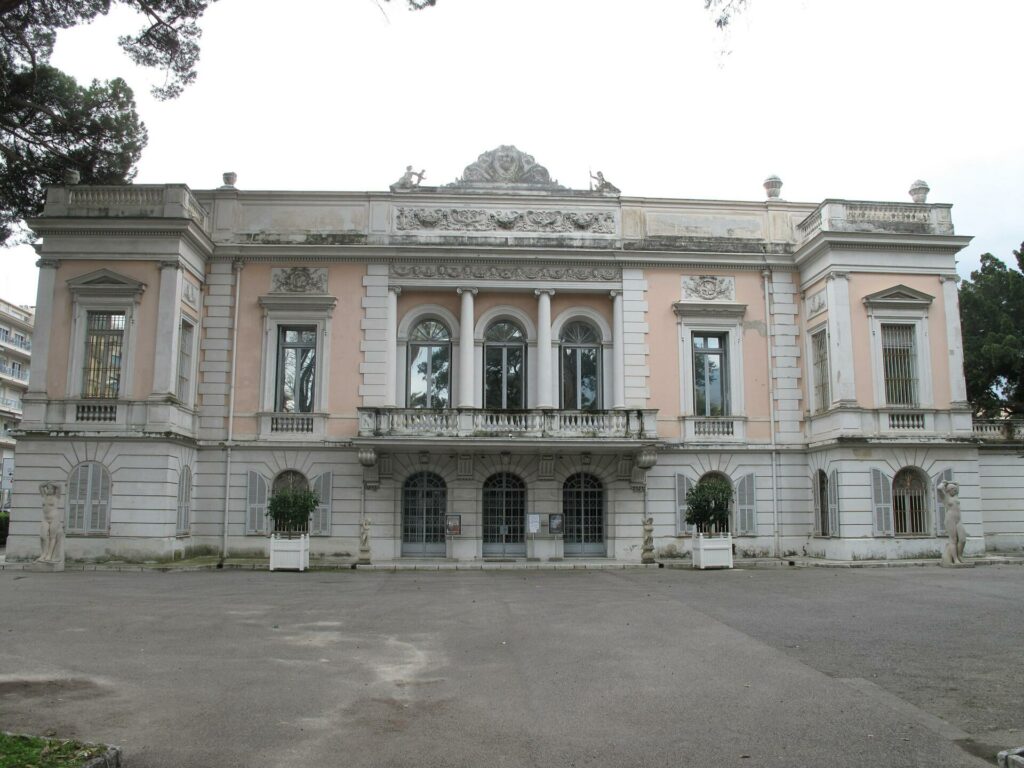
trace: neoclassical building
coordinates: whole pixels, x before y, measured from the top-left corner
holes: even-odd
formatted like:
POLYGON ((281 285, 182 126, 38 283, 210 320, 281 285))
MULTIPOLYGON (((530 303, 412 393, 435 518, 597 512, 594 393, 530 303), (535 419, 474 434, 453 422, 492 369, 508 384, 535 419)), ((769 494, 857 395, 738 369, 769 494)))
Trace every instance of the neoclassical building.
POLYGON ((565 189, 530 156, 507 145, 481 155, 450 185, 426 188, 411 169, 387 192, 284 192, 239 190, 231 173, 220 188, 198 192, 177 184, 50 188, 44 214, 30 224, 42 238, 32 374, 19 436, 9 560, 38 554, 39 484, 52 480, 64 489, 68 557, 163 558, 190 552, 265 553, 268 498, 281 487, 308 486, 321 500, 310 527, 314 555, 356 556, 361 520, 369 520, 374 561, 429 557, 459 560, 584 557, 639 561, 644 515, 652 516, 658 556, 686 556, 693 533, 686 522, 686 491, 706 475, 724 476, 735 488, 729 523, 738 557, 799 554, 842 559, 938 556, 944 534, 937 480, 959 481, 969 553, 1024 547, 1020 437, 1000 424, 974 423, 966 400, 954 257, 970 240, 954 233, 949 204, 925 203, 926 185, 915 183, 912 202, 785 202, 773 176, 760 202, 625 197, 601 176, 592 190, 565 189))

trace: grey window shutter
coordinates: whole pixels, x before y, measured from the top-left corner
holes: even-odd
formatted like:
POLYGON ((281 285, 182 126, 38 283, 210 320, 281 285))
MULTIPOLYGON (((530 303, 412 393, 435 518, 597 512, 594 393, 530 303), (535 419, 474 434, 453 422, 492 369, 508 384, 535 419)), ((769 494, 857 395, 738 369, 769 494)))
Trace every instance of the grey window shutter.
POLYGON ((104 532, 108 531, 110 495, 110 475, 102 465, 95 463, 91 464, 89 498, 89 532, 104 532))
POLYGON ((248 474, 247 501, 247 512, 246 533, 255 534, 265 533, 267 529, 267 481, 260 473, 250 470, 248 474))
POLYGON ((692 484, 688 477, 682 474, 676 474, 675 478, 676 482, 676 535, 687 535, 692 533, 692 526, 686 522, 687 508, 687 496, 692 484))
POLYGON ((894 532, 892 500, 892 478, 876 468, 871 470, 872 482, 873 518, 873 531, 875 536, 892 536, 894 532))
POLYGON ((951 482, 953 478, 952 468, 948 468, 932 478, 935 490, 936 534, 940 536, 947 535, 945 524, 945 516, 946 510, 942 498, 937 489, 938 484, 942 482, 951 482))
POLYGON ((828 508, 829 530, 830 536, 836 537, 840 536, 839 509, 839 478, 837 469, 833 469, 829 474, 828 479, 828 508))
POLYGON ((192 477, 190 468, 186 466, 182 470, 179 477, 178 502, 178 510, 177 533, 188 533, 190 526, 191 486, 192 477))
POLYGON ((756 534, 756 476, 752 473, 742 477, 737 485, 736 495, 737 533, 744 534, 756 534))
POLYGON ((331 521, 332 483, 333 477, 331 472, 325 472, 313 480, 313 492, 317 495, 319 503, 313 514, 310 526, 310 534, 331 536, 331 521))
POLYGON ((85 513, 87 502, 89 465, 83 464, 73 469, 68 485, 68 530, 82 532, 86 531, 85 520, 85 513))
POLYGON ((814 535, 819 536, 822 534, 821 525, 821 517, 820 513, 822 500, 819 498, 820 486, 817 470, 811 474, 811 485, 814 514, 814 521, 813 525, 814 535))

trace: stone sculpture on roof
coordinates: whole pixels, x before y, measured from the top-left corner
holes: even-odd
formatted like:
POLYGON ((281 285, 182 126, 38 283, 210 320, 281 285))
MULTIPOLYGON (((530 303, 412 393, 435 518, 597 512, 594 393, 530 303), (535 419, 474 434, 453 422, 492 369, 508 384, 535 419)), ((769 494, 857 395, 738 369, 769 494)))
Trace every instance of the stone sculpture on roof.
POLYGON ((536 162, 534 157, 519 150, 513 145, 502 145, 495 149, 481 154, 476 161, 466 167, 461 178, 449 186, 458 187, 474 187, 513 186, 536 187, 548 189, 565 189, 555 181, 552 181, 548 170, 536 162))

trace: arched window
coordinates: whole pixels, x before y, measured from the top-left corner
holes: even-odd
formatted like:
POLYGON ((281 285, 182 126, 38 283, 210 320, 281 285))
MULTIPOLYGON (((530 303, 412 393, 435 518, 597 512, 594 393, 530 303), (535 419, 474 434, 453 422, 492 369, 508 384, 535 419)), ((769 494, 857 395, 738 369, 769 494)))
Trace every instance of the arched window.
POLYGON ((829 484, 828 477, 824 471, 819 469, 816 473, 815 494, 817 519, 819 534, 826 537, 831 535, 829 515, 829 484))
POLYGON ((101 464, 96 462, 85 462, 74 468, 69 476, 67 497, 68 513, 67 532, 91 534, 109 532, 111 488, 110 472, 101 464))
POLYGON ((916 469, 908 467, 899 471, 894 478, 892 497, 895 535, 923 535, 927 533, 927 494, 923 474, 916 469))
POLYGON ((277 475, 273 482, 272 489, 272 493, 275 494, 283 490, 300 490, 309 491, 309 485, 308 481, 304 474, 295 470, 286 470, 277 475))
POLYGON ((177 526, 176 530, 178 535, 186 535, 190 532, 191 516, 192 478, 191 469, 186 465, 181 471, 179 475, 179 482, 177 498, 177 526))
POLYGON ((603 485, 599 479, 589 473, 578 473, 567 478, 563 485, 563 497, 564 531, 563 536, 564 554, 568 556, 602 556, 606 554, 605 533, 605 495, 603 485))
POLYGON ((485 333, 484 350, 484 407, 490 409, 521 409, 526 407, 526 370, 526 343, 524 333, 518 325, 510 321, 502 320, 492 324, 485 333))
POLYGON ((402 555, 407 556, 444 556, 446 551, 445 534, 445 518, 447 507, 447 491, 444 479, 432 472, 419 472, 409 477, 403 486, 402 499, 402 555))
POLYGON ((597 331, 591 324, 580 321, 574 321, 567 324, 562 331, 560 341, 561 345, 560 356, 561 408, 569 410, 598 410, 601 406, 601 350, 600 337, 597 331))
POLYGON ((483 532, 483 555, 526 556, 525 534, 526 485, 520 478, 510 473, 498 473, 487 479, 483 486, 483 508, 482 512, 483 532))
POLYGON ((429 319, 421 322, 415 327, 410 335, 408 345, 409 353, 408 406, 414 408, 447 408, 450 403, 451 337, 449 329, 438 320, 429 319))

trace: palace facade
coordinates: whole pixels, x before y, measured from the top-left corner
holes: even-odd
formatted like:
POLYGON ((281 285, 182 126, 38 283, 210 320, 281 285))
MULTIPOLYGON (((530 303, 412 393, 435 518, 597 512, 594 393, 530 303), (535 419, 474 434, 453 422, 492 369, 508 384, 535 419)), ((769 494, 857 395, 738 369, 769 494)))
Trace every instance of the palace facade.
POLYGON ((738 557, 798 554, 840 559, 938 556, 945 534, 935 483, 944 478, 960 483, 969 554, 1024 547, 1020 433, 1003 424, 975 423, 966 400, 954 257, 971 239, 954 233, 950 204, 926 203, 927 185, 915 183, 912 202, 785 202, 773 176, 761 202, 626 197, 599 175, 596 190, 567 190, 530 156, 507 146, 482 154, 449 186, 423 187, 411 168, 388 192, 286 192, 241 190, 230 173, 216 190, 196 191, 177 184, 50 188, 44 214, 30 224, 42 239, 31 379, 20 427, 9 560, 38 555, 39 484, 53 480, 64 490, 68 558, 159 558, 187 552, 266 553, 268 498, 280 487, 309 487, 321 500, 310 527, 313 554, 356 557, 361 520, 369 520, 373 561, 425 557, 457 560, 594 557, 639 561, 645 516, 652 516, 658 557, 684 557, 691 547, 685 493, 705 475, 724 476, 735 488, 729 523, 738 557))

